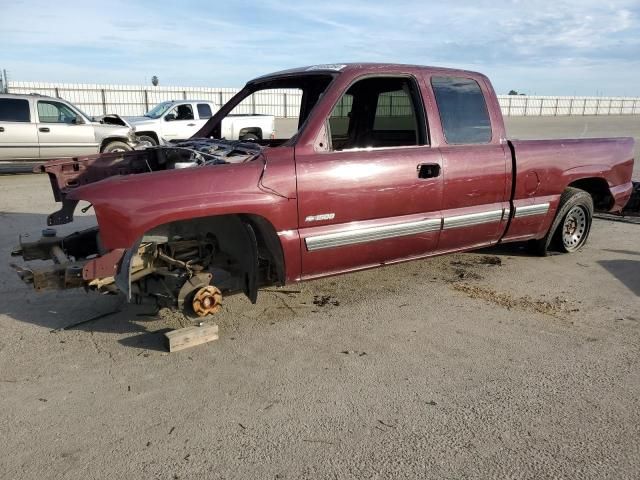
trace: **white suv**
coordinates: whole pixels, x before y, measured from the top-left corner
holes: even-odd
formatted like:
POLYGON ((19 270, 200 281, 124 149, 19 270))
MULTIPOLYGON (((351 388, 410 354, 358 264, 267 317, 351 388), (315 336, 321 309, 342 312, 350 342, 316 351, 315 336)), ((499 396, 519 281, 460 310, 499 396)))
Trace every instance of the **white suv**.
MULTIPOLYGON (((127 121, 134 127, 138 140, 156 145, 171 140, 191 138, 202 127, 217 110, 217 106, 213 102, 193 100, 184 100, 180 101, 169 101, 160 103, 142 117, 127 117, 127 121)), ((227 139, 258 140, 273 138, 275 118, 270 115, 229 115, 222 120, 222 137, 227 139)))
POLYGON ((61 99, 33 94, 22 95, 14 94, 0 94, 0 167, 11 170, 14 166, 24 165, 28 161, 70 157, 107 152, 128 151, 133 149, 137 142, 133 129, 116 116, 104 117, 99 121, 85 114, 75 106, 61 99))

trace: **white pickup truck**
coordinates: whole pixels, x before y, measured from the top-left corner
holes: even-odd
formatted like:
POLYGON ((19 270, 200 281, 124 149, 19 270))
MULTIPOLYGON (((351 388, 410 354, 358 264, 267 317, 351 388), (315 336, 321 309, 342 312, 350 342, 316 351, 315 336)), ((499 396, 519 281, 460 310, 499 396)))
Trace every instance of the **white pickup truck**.
MULTIPOLYGON (((189 138, 199 130, 218 109, 214 103, 206 101, 189 100, 163 102, 157 105, 142 117, 127 117, 127 121, 133 126, 139 141, 146 142, 156 145, 172 140, 189 138)), ((222 137, 231 140, 239 139, 251 141, 274 138, 274 115, 229 115, 222 121, 222 137)))

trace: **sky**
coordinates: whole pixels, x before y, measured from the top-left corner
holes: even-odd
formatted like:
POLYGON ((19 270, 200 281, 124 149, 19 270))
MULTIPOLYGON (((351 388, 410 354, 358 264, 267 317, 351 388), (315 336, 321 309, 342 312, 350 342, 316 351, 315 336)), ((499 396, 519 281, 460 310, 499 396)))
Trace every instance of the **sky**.
POLYGON ((640 96, 640 0, 469 1, 311 0, 213 1, 136 1, 130 0, 38 1, 0 0, 0 68, 7 69, 10 80, 91 83, 148 84, 153 75, 159 76, 160 85, 238 87, 253 77, 292 67, 325 63, 386 62, 454 67, 480 71, 490 77, 498 93, 506 93, 512 89, 532 95, 609 95, 640 96))

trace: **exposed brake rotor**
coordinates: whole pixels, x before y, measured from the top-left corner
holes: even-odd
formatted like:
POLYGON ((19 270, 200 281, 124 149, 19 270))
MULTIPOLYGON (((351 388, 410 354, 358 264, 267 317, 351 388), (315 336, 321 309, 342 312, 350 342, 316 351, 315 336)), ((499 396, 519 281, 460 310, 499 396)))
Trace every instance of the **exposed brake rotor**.
POLYGON ((216 313, 220 310, 222 303, 222 294, 220 290, 214 286, 209 285, 199 289, 194 295, 192 303, 193 311, 197 316, 202 317, 216 313))

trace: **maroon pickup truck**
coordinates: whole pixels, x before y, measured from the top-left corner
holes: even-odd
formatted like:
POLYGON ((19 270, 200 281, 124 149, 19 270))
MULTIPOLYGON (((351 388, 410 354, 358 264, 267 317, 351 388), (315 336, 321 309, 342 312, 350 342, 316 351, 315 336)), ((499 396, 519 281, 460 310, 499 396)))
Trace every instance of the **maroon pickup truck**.
POLYGON ((55 198, 63 207, 48 217, 49 226, 71 222, 79 200, 92 204, 99 226, 60 238, 50 227, 37 242, 23 242, 14 253, 26 259, 54 260, 42 269, 18 268, 21 278, 38 289, 83 287, 101 292, 122 292, 130 299, 152 296, 161 304, 207 316, 219 309, 222 294, 243 292, 255 303, 260 288, 508 242, 527 242, 539 255, 551 248, 570 253, 582 248, 589 234, 594 211, 621 212, 632 192, 633 138, 523 141, 508 140, 496 95, 486 76, 469 71, 391 64, 315 65, 279 72, 252 80, 191 139, 137 151, 50 161, 40 168, 49 175, 55 198), (262 92, 300 91, 298 130, 293 136, 245 142, 220 139, 222 119, 240 105, 258 101, 262 92))

